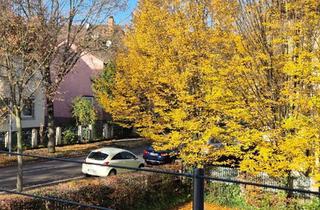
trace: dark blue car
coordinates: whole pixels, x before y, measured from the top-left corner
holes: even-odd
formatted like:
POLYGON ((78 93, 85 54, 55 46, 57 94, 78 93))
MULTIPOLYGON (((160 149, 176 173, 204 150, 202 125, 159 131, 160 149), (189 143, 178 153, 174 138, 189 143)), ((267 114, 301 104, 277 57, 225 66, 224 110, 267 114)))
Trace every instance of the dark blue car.
POLYGON ((146 163, 151 164, 157 164, 170 163, 174 161, 177 157, 177 152, 173 150, 165 150, 155 151, 153 147, 151 146, 147 146, 149 147, 146 147, 143 154, 143 158, 145 159, 146 163))

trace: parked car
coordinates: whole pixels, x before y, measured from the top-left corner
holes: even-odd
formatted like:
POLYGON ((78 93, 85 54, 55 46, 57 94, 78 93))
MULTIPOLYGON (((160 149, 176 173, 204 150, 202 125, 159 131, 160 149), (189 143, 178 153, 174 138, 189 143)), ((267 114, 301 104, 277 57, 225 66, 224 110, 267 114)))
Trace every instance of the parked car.
POLYGON ((149 146, 145 148, 143 155, 143 157, 146 163, 151 164, 157 164, 170 163, 175 161, 175 159, 177 159, 178 152, 175 150, 161 150, 157 151, 151 146, 149 146))
POLYGON ((107 147, 91 151, 85 160, 86 163, 82 163, 82 173, 89 177, 90 175, 97 176, 101 176, 101 177, 113 175, 130 170, 128 169, 118 168, 113 166, 120 166, 127 167, 140 168, 145 166, 145 161, 141 158, 138 157, 131 152, 127 150, 122 149, 118 148, 107 147), (87 163, 91 163, 102 164, 98 165, 89 164, 87 163))

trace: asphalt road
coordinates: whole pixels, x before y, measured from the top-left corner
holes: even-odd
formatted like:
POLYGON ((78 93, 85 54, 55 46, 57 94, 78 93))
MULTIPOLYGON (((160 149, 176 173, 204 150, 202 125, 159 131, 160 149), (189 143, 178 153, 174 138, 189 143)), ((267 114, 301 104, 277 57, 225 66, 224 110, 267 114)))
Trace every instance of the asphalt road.
MULTIPOLYGON (((81 164, 77 163, 65 162, 53 160, 54 161, 25 162, 23 169, 23 173, 24 185, 25 189, 32 188, 39 186, 46 185, 78 178, 83 177, 83 174, 81 172, 81 164)), ((11 190, 15 189, 16 183, 16 175, 17 171, 16 166, 9 166, 11 167, 0 168, 0 186, 6 189, 11 190)), ((138 156, 142 157, 144 147, 138 147, 140 148, 129 149, 138 156)), ((70 160, 79 160, 83 161, 86 156, 78 158, 70 158, 70 160)))

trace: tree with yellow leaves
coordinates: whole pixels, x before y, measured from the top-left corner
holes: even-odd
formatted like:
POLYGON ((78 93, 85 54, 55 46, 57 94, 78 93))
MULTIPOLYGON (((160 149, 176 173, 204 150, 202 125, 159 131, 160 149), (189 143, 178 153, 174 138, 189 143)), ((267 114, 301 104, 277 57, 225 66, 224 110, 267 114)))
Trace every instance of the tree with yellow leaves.
POLYGON ((250 173, 266 172, 274 176, 291 175, 291 170, 316 176, 319 169, 319 100, 319 28, 320 24, 319 3, 314 0, 299 0, 295 1, 285 0, 272 1, 266 0, 200 0, 196 1, 170 0, 142 0, 134 17, 132 28, 127 32, 124 42, 125 48, 117 58, 115 72, 112 76, 112 83, 105 83, 108 93, 102 88, 96 90, 96 95, 106 111, 111 113, 115 121, 130 126, 135 126, 141 134, 152 139, 164 148, 182 146, 181 157, 188 163, 198 165, 208 162, 219 164, 221 155, 233 155, 241 158, 240 169, 250 173), (225 144, 224 149, 210 148, 207 140, 216 140, 225 144))
MULTIPOLYGON (((215 136, 225 131, 219 125, 222 116, 219 112, 219 107, 216 102, 222 99, 223 90, 211 85, 218 82, 213 61, 218 57, 215 48, 219 46, 215 39, 216 35, 210 22, 211 17, 209 11, 211 1, 162 1, 153 0, 149 1, 141 1, 135 14, 133 27, 128 31, 124 41, 125 49, 119 53, 116 63, 116 72, 112 80, 112 84, 110 88, 110 79, 97 80, 100 85, 96 90, 96 94, 106 111, 112 114, 114 120, 122 125, 133 126, 144 136, 150 138, 163 148, 171 148, 182 147, 181 156, 188 164, 202 164, 208 160, 208 155, 212 156, 213 160, 218 158, 221 151, 217 150, 208 154, 208 141, 215 136)), ((231 139, 222 139, 219 141, 232 141, 231 139)))
POLYGON ((228 51, 232 56, 226 61, 226 66, 219 70, 222 79, 226 84, 225 88, 232 93, 228 104, 224 104, 224 112, 228 118, 226 125, 229 135, 234 136, 239 142, 238 146, 233 147, 237 153, 242 153, 243 160, 240 165, 242 170, 252 173, 266 172, 271 175, 278 176, 291 175, 292 170, 316 177, 319 172, 319 165, 317 164, 319 156, 319 89, 319 29, 320 23, 319 2, 312 0, 284 1, 286 0, 272 1, 240 0, 235 4, 228 3, 217 0, 213 4, 214 18, 217 22, 225 20, 220 13, 231 7, 235 7, 238 12, 233 14, 233 24, 229 24, 228 31, 232 29, 234 36, 229 40, 235 47, 232 52, 228 51))

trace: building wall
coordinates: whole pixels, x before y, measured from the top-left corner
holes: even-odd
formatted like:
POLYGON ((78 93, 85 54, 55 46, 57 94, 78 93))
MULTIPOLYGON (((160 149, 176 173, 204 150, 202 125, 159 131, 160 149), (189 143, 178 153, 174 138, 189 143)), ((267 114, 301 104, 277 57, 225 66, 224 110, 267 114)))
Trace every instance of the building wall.
MULTIPOLYGON (((72 102, 76 96, 80 97, 85 96, 93 96, 92 87, 92 78, 96 76, 103 70, 104 66, 103 62, 94 56, 89 54, 82 56, 77 63, 72 71, 65 78, 60 85, 59 89, 54 101, 54 110, 55 118, 59 121, 63 121, 72 118, 72 102)), ((97 112, 102 113, 101 107, 97 112)), ((98 115, 101 116, 101 114, 98 115)))
MULTIPOLYGON (((104 67, 104 63, 93 55, 87 54, 82 57, 77 63, 74 68, 74 70, 67 75, 60 85, 54 101, 54 109, 55 119, 63 125, 64 121, 65 123, 72 122, 72 111, 71 111, 73 99, 78 96, 80 97, 85 96, 93 96, 92 88, 92 78, 96 76, 102 71, 104 67)), ((32 118, 23 118, 22 123, 23 128, 39 128, 40 126, 45 124, 45 116, 46 112, 45 99, 43 90, 39 90, 34 96, 34 113, 32 118)), ((97 104, 98 117, 100 120, 110 118, 110 116, 103 112, 103 111, 97 104)), ((8 127, 8 121, 3 119, 3 123, 0 123, 0 131, 7 131, 8 127)), ((16 129, 14 121, 12 118, 12 126, 14 132, 16 129)), ((5 92, 4 88, 4 84, 0 83, 0 88, 5 92)))
POLYGON ((34 117, 32 118, 24 118, 23 116, 22 124, 23 128, 37 128, 44 124, 45 118, 45 99, 43 91, 40 91, 40 89, 36 95, 35 94, 34 107, 34 117))
MULTIPOLYGON (((45 118, 45 103, 43 91, 39 90, 34 95, 34 109, 33 117, 29 118, 22 117, 22 127, 25 128, 37 128, 44 124, 45 118)), ((6 120, 4 120, 2 124, 0 126, 0 131, 7 131, 8 127, 8 121, 6 120)), ((15 131, 16 131, 15 120, 13 116, 12 118, 12 130, 15 131)))

